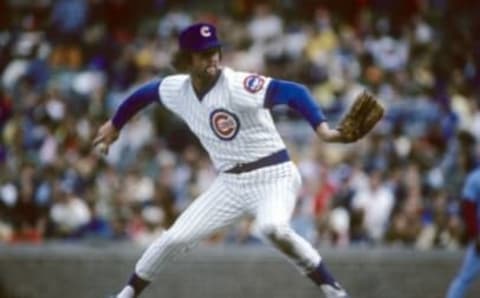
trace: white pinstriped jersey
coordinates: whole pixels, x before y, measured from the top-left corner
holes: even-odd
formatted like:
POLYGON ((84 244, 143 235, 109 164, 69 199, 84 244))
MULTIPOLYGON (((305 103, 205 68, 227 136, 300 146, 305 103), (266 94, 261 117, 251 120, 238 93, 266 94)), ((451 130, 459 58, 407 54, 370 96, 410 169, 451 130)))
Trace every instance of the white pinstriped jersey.
POLYGON ((220 76, 214 86, 199 100, 193 88, 190 77, 186 75, 172 75, 163 79, 159 88, 160 99, 163 105, 183 119, 198 138, 209 154, 215 167, 220 171, 225 171, 239 163, 252 162, 285 148, 285 145, 275 127, 270 111, 263 107, 266 90, 271 79, 255 74, 235 71, 229 68, 224 67, 220 76))
POLYGON ((137 263, 135 269, 136 274, 145 280, 152 281, 168 262, 188 250, 201 240, 215 232, 237 222, 245 216, 250 215, 255 218, 254 231, 262 239, 274 245, 285 254, 304 275, 313 271, 321 261, 321 257, 315 249, 288 225, 295 206, 296 198, 301 185, 301 177, 294 163, 290 161, 262 167, 240 174, 224 172, 239 163, 251 162, 286 148, 278 133, 269 110, 263 107, 267 88, 272 79, 253 74, 234 71, 225 67, 214 85, 200 100, 197 96, 188 75, 180 75, 168 76, 161 81, 159 89, 160 101, 170 110, 184 119, 209 153, 216 168, 221 171, 208 190, 193 200, 192 204, 183 212, 171 227, 148 248, 137 263))

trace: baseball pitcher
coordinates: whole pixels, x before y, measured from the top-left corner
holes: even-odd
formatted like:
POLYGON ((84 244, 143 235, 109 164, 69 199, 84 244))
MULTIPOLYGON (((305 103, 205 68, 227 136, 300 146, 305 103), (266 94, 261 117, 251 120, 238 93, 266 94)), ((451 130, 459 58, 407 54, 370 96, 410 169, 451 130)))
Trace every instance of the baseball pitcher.
POLYGON ((301 114, 312 126, 319 138, 327 142, 354 142, 370 131, 383 115, 383 108, 369 93, 360 94, 354 104, 336 129, 330 128, 322 112, 305 86, 297 83, 275 79, 256 74, 236 71, 220 65, 221 57, 221 44, 217 37, 216 28, 210 24, 199 23, 186 28, 179 36, 179 49, 174 64, 181 74, 169 76, 142 86, 125 99, 112 118, 101 126, 93 143, 106 154, 110 145, 116 140, 122 127, 140 110, 153 102, 157 102, 183 119, 198 138, 207 151, 219 175, 209 189, 193 201, 172 226, 144 252, 127 284, 115 297, 120 298, 137 297, 162 269, 166 263, 187 250, 200 240, 248 215, 255 217, 255 229, 264 241, 274 246, 297 266, 299 270, 320 287, 328 298, 350 297, 327 269, 324 262, 316 250, 290 227, 289 223, 301 183, 301 178, 295 165, 291 162, 285 145, 275 127, 270 111, 275 105, 287 105, 301 114))

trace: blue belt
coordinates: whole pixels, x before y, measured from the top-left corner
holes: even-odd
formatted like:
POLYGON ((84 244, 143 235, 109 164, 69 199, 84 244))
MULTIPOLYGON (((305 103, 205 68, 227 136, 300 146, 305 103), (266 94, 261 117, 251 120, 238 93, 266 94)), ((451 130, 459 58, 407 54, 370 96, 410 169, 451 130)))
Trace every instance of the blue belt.
POLYGON ((287 150, 285 149, 282 150, 252 162, 246 163, 240 163, 225 172, 231 174, 237 174, 252 171, 261 168, 278 164, 286 162, 290 160, 287 150))

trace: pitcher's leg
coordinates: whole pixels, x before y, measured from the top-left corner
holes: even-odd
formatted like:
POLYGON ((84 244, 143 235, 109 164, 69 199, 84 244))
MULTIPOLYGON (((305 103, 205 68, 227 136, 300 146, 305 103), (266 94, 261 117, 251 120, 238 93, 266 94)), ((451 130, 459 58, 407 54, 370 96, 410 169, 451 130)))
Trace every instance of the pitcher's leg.
POLYGON ((312 271, 319 263, 321 258, 317 251, 305 240, 301 237, 291 228, 289 223, 295 206, 298 192, 301 185, 301 179, 296 168, 292 165, 286 175, 269 183, 260 184, 255 186, 250 193, 252 199, 255 203, 255 232, 265 241, 271 244, 277 248, 304 273, 312 271))
POLYGON ((307 274, 315 269, 320 262, 321 258, 317 251, 303 238, 296 233, 288 224, 284 222, 265 221, 257 224, 257 230, 263 240, 272 245, 282 252, 303 274, 307 274))
MULTIPOLYGON (((166 263, 173 259, 181 253, 185 252, 200 240, 205 238, 214 232, 233 223, 244 214, 244 208, 238 202, 234 196, 226 189, 221 180, 217 179, 215 183, 203 194, 198 198, 183 212, 170 229, 148 247, 137 263, 135 268, 135 272, 130 279, 129 284, 126 288, 133 288, 134 295, 138 295, 143 289, 163 268, 166 263)), ((123 296, 120 294, 116 297, 136 297, 127 295, 123 296)), ((132 292, 124 289, 123 291, 132 292)))
POLYGON ((320 285, 328 297, 348 297, 347 293, 342 289, 333 276, 327 269, 318 252, 304 239, 300 236, 290 227, 289 223, 295 206, 298 189, 300 184, 298 178, 294 176, 281 178, 271 183, 257 186, 252 194, 258 197, 256 217, 256 228, 263 239, 270 243, 286 256, 299 270, 317 284, 320 285))

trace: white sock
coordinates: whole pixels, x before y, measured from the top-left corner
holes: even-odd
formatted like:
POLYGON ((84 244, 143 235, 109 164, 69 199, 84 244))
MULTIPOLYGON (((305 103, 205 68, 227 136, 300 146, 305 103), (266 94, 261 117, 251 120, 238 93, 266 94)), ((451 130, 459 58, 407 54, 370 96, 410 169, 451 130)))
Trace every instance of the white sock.
POLYGON ((124 287, 122 291, 115 297, 117 298, 133 298, 135 297, 135 293, 133 288, 129 285, 125 287, 124 287))

